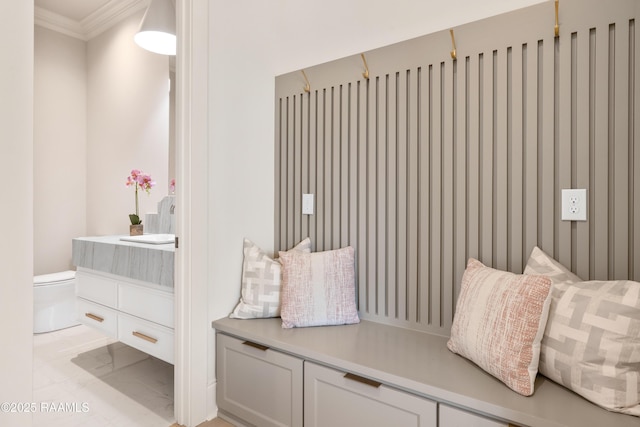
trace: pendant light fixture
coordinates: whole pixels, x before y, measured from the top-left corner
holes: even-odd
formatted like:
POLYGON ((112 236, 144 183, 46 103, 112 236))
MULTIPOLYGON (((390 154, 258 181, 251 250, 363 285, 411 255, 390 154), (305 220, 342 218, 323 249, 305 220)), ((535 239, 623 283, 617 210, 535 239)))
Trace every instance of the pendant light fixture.
POLYGON ((175 8, 171 0, 151 0, 151 1, 143 17, 139 30, 134 37, 135 42, 141 47, 152 52, 165 55, 176 55, 176 27, 175 8))

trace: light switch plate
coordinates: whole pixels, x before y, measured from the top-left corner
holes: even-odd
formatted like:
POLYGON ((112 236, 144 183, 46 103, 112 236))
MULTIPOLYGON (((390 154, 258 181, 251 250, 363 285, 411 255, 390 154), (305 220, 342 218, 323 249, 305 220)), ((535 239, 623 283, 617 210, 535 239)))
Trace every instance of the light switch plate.
POLYGON ((314 213, 314 194, 303 194, 302 197, 302 214, 305 215, 313 215, 314 213))
POLYGON ((561 219, 564 221, 587 221, 587 189, 562 189, 562 214, 561 219))

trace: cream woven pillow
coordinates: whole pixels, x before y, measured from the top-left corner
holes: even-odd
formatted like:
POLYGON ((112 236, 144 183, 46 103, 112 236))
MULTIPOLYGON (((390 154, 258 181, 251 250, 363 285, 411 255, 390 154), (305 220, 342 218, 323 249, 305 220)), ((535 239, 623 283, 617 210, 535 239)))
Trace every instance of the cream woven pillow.
POLYGON ((458 299, 448 347, 451 351, 467 358, 520 394, 527 396, 534 393, 534 384, 538 369, 540 345, 547 318, 550 298, 550 279, 543 276, 525 276, 497 270, 485 266, 479 261, 471 258, 463 275, 460 295, 458 299))
MULTIPOLYGON (((231 318, 246 319, 276 317, 280 316, 281 298, 281 263, 271 258, 261 249, 248 239, 244 239, 243 248, 244 255, 241 288, 241 299, 230 315, 231 318)), ((291 250, 309 253, 311 249, 311 240, 307 237, 291 250)))
POLYGON ((640 416, 640 283, 632 281, 583 281, 537 247, 534 249, 525 269, 525 274, 546 274, 551 278, 553 285, 549 319, 541 345, 540 373, 600 406, 612 411, 640 416))
POLYGON ((308 254, 294 251, 280 252, 280 258, 283 265, 282 324, 283 328, 329 325, 337 325, 358 323, 359 319, 356 306, 354 248, 349 247, 341 249, 308 254))

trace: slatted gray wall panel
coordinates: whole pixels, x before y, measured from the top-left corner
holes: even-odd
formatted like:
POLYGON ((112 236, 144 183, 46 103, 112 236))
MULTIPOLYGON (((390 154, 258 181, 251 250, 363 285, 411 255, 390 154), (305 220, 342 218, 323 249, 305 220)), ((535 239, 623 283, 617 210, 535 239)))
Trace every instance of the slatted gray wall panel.
POLYGON ((553 38, 554 8, 551 2, 455 28, 458 60, 450 59, 450 33, 440 32, 365 53, 370 69, 370 79, 362 78, 363 63, 359 55, 306 69, 312 91, 305 93, 302 73, 294 72, 276 78, 276 232, 275 249, 288 249, 308 235, 318 252, 350 245, 356 247, 359 309, 363 318, 448 335, 466 259, 472 256, 493 267, 521 273, 532 248, 537 245, 584 278, 640 278, 640 171, 640 148, 635 136, 638 119, 638 36, 635 21, 637 1, 562 0, 559 38, 553 38), (560 195, 563 188, 587 188, 589 201, 587 222, 560 221, 560 195), (315 193, 315 215, 301 215, 302 193, 315 193))

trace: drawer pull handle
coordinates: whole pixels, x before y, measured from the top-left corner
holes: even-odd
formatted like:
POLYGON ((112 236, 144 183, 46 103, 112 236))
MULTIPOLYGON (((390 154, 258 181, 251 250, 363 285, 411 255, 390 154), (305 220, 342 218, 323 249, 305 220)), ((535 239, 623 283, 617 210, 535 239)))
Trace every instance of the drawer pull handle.
POLYGON ((104 320, 104 318, 98 316, 91 313, 85 313, 85 316, 98 322, 102 323, 104 320))
POLYGON ((243 344, 260 350, 265 351, 269 349, 269 347, 263 345, 248 341, 244 341, 243 344))
POLYGON ((382 383, 366 378, 350 373, 345 373, 344 378, 362 383, 370 386, 375 388, 379 388, 382 384, 382 383))
POLYGON ((136 331, 134 331, 133 330, 132 335, 154 344, 158 341, 157 339, 146 335, 136 331))

